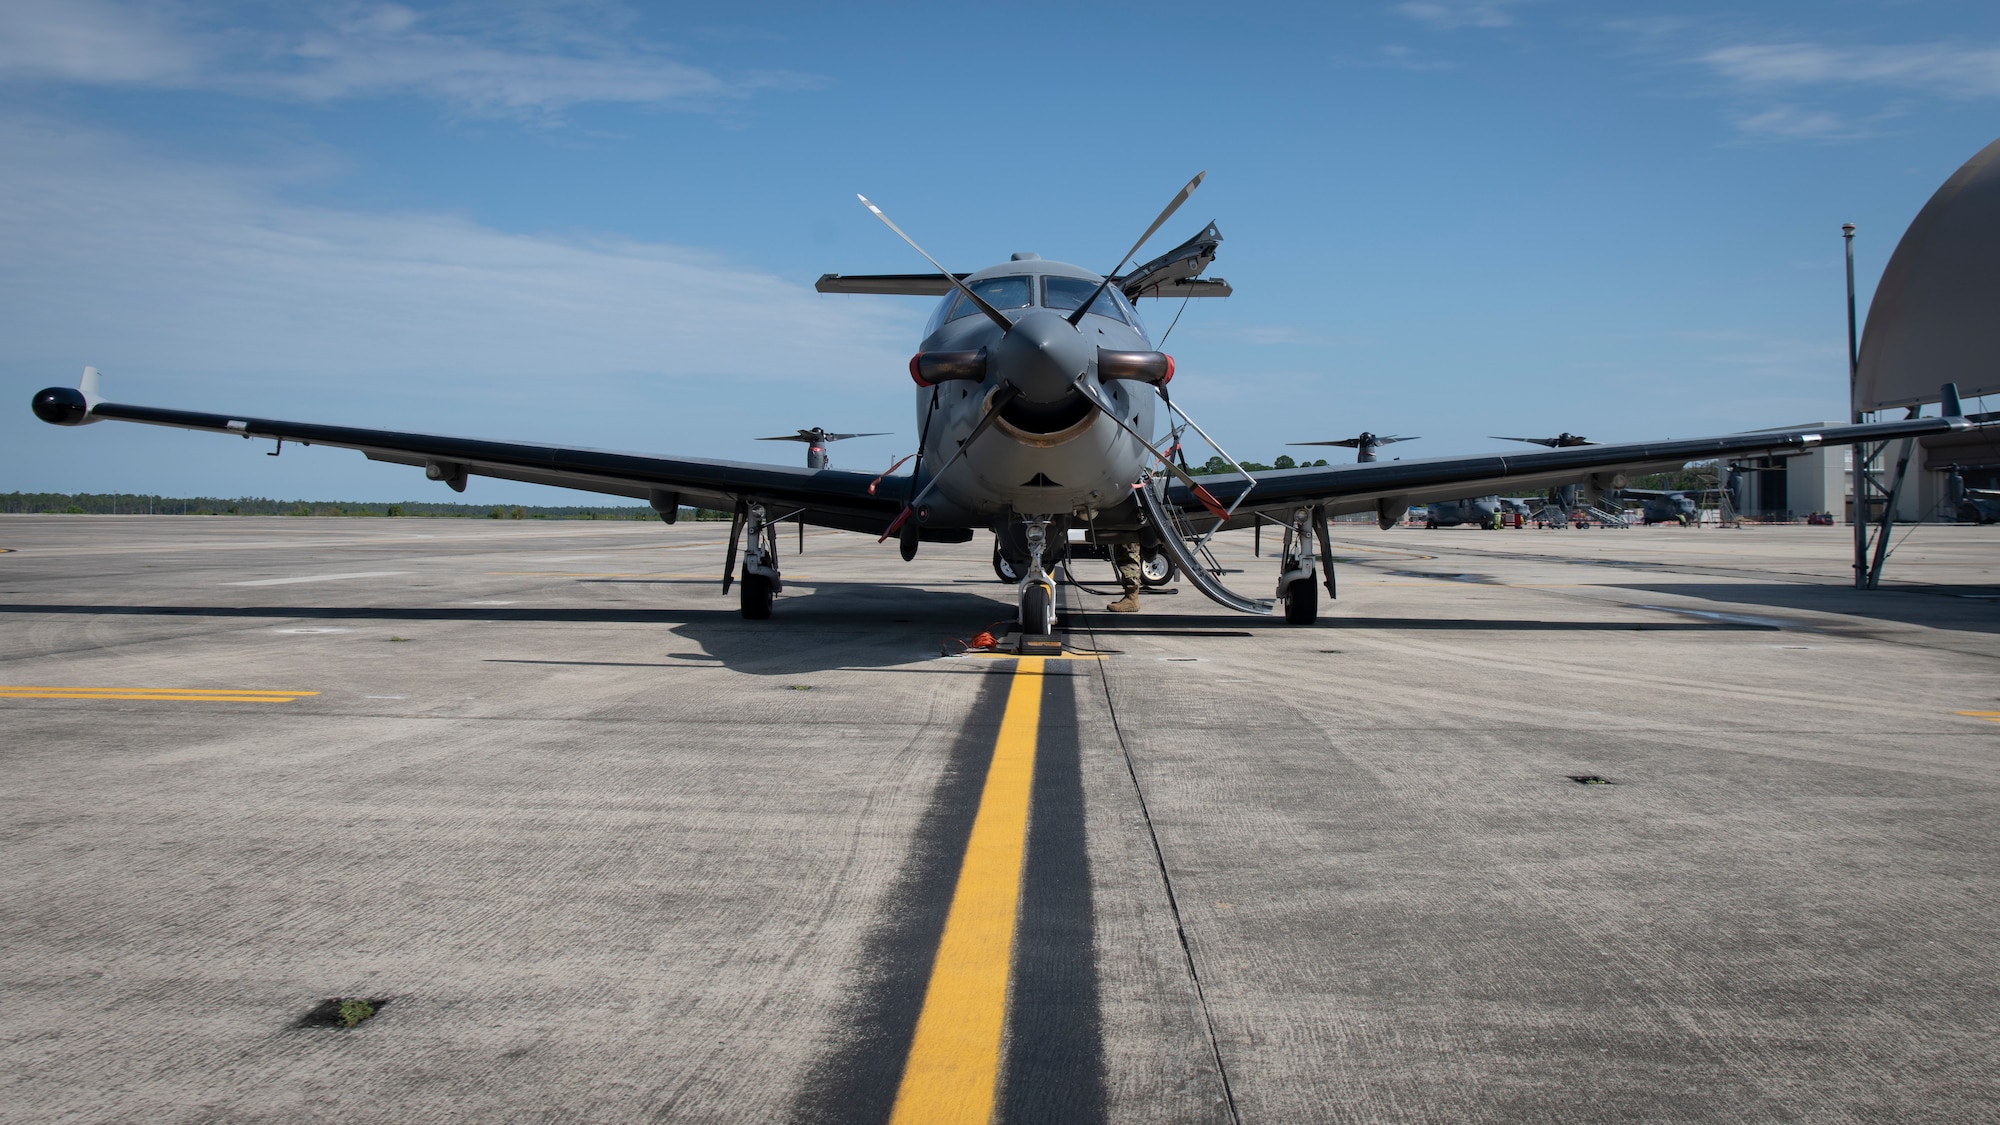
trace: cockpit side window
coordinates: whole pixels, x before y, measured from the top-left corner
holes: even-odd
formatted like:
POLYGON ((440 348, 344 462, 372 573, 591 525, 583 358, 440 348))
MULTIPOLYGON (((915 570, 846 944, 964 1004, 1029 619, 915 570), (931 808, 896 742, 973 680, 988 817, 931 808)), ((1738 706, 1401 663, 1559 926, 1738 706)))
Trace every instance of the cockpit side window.
MULTIPOLYGON (((1044 280, 1043 306, 1053 310, 1073 311, 1096 290, 1098 283, 1086 279, 1055 276, 1046 276, 1044 280)), ((1137 322, 1123 296, 1115 286, 1107 286, 1090 308, 1090 314, 1099 315, 1123 323, 1136 326, 1137 322)))
MULTIPOLYGON (((989 278, 969 283, 969 288, 995 308, 1002 310, 1026 307, 1032 303, 1031 288, 1032 276, 1013 275, 989 278)), ((954 321, 965 316, 979 314, 979 308, 966 298, 964 292, 956 292, 945 321, 954 321)))

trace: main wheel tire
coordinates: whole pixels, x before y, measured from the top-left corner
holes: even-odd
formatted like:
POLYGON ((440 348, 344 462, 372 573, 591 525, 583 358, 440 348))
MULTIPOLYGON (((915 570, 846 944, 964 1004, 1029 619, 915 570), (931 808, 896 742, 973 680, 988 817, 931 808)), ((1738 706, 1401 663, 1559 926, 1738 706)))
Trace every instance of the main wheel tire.
POLYGON ((1312 625, 1317 619, 1318 585, 1312 576, 1293 580, 1286 586, 1285 617, 1287 623, 1297 625, 1312 625))
POLYGON ((1141 579, 1144 586, 1157 588, 1171 583, 1177 576, 1177 567, 1172 558, 1165 550, 1156 548, 1153 552, 1142 555, 1141 570, 1141 579))
POLYGON ((1017 584, 1021 577, 1021 570, 1016 568, 996 546, 993 556, 993 569, 999 581, 1009 584, 1017 584))
POLYGON ((771 580, 767 576, 747 572, 739 582, 741 616, 750 620, 762 620, 771 618, 774 594, 771 580))
POLYGON ((1051 631, 1052 615, 1050 611, 1049 588, 1036 583, 1030 586, 1023 594, 1020 605, 1022 634, 1029 636, 1047 636, 1051 631))

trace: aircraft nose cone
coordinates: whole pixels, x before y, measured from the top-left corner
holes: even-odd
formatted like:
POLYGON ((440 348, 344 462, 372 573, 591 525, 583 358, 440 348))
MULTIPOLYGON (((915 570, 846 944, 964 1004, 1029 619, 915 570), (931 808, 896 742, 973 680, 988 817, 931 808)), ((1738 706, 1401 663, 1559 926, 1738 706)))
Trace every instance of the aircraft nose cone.
POLYGON ((1094 361, 1094 349, 1087 340, 1058 313, 1037 309, 1023 316, 991 351, 989 362, 997 369, 1001 379, 1020 389, 1022 399, 1032 403, 1054 404, 1070 396, 1072 383, 1094 361))

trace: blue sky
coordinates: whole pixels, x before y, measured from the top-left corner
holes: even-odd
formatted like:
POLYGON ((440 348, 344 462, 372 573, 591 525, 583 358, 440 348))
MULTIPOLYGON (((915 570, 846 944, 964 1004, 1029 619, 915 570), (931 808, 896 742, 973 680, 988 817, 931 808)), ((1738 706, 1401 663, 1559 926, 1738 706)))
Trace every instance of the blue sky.
MULTIPOLYGON (((1178 358, 1177 398, 1238 456, 1268 460, 1287 442, 1380 431, 1424 436, 1395 453, 1430 457, 1498 447, 1486 434, 1580 432, 1608 440, 1685 436, 1844 416, 1846 399, 1839 223, 1856 222, 1863 301, 1907 222, 1947 175, 2000 132, 2000 6, 1970 2, 1671 5, 1436 0, 1350 5, 966 5, 232 4, 9 0, 0 24, 0 402, 0 488, 386 500, 446 495, 415 472, 320 448, 265 459, 261 444, 115 423, 61 431, 31 418, 28 396, 96 364, 113 399, 233 413, 748 460, 792 459, 799 450, 750 440, 804 426, 900 432, 834 447, 840 467, 879 468, 915 444, 907 361, 929 301, 813 294, 818 274, 920 270, 923 264, 854 201, 865 192, 944 262, 972 270, 1023 249, 1104 270, 1195 170, 1210 178, 1142 256, 1217 221, 1226 239, 1215 268, 1237 295, 1190 305, 1165 348, 1178 358)), ((475 479, 471 501, 560 502, 556 491, 475 479)), ((1157 337, 1178 307, 1148 300, 1140 307, 1157 337)))

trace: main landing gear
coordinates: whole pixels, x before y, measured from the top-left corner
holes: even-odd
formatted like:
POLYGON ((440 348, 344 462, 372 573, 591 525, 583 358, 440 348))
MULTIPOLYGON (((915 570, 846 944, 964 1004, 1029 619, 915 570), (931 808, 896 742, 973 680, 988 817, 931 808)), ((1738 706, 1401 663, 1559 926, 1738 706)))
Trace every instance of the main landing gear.
POLYGON ((776 594, 782 591, 776 537, 777 521, 770 520, 764 505, 752 503, 747 506, 743 528, 746 541, 740 586, 740 607, 742 618, 753 620, 761 620, 770 618, 776 594))
POLYGON ((1317 539, 1319 554, 1326 568, 1325 584, 1330 598, 1336 595, 1329 534, 1323 509, 1316 506, 1297 508, 1285 533, 1276 595, 1282 605, 1287 624, 1310 625, 1317 621, 1319 585, 1316 581, 1313 539, 1317 539))

